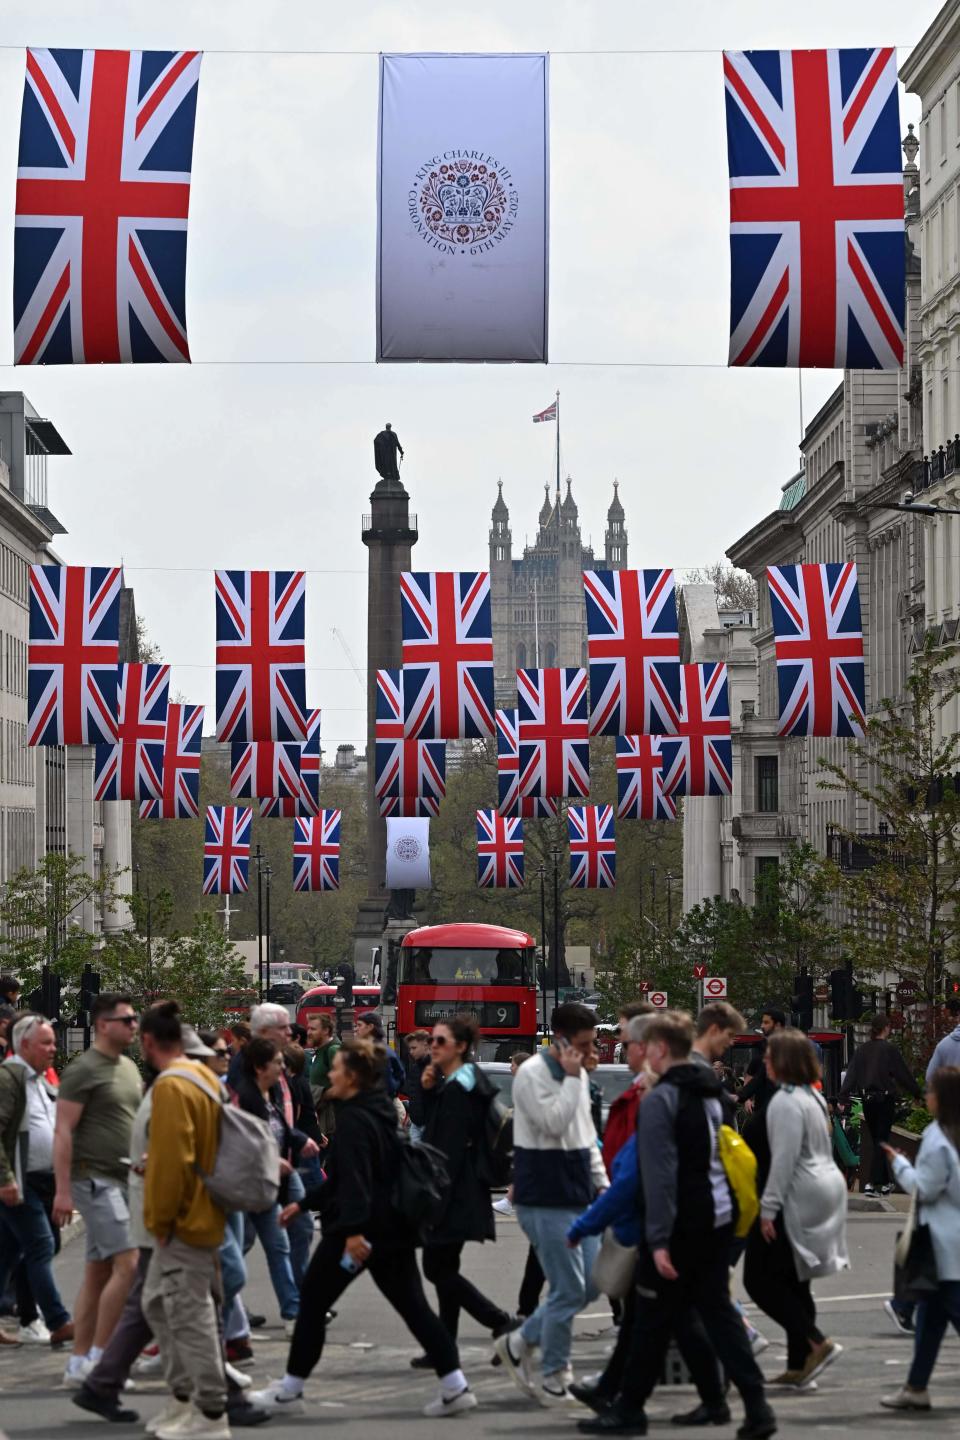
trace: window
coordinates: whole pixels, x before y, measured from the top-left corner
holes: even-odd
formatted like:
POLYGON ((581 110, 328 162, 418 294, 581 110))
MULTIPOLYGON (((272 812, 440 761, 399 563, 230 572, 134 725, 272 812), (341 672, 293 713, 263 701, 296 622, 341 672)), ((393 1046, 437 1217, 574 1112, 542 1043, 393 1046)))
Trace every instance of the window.
POLYGON ((946 162, 947 148, 947 134, 946 101, 945 96, 939 103, 938 109, 939 113, 939 147, 940 163, 946 162))
POLYGON ((776 913, 778 906, 779 857, 761 856, 755 860, 755 905, 758 912, 764 917, 772 920, 776 913))
POLYGON ((930 119, 928 115, 921 123, 921 147, 922 169, 924 181, 929 182, 930 178, 930 119))
POLYGON ((756 760, 756 788, 757 810, 766 813, 779 811, 778 756, 773 756, 758 756, 756 760))

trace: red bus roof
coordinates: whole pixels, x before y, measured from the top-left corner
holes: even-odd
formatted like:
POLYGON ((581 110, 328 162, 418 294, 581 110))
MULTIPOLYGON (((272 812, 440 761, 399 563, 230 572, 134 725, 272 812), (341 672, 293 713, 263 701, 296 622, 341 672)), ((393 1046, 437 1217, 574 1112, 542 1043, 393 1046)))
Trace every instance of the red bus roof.
POLYGON ((486 948, 490 949, 527 948, 535 945, 535 939, 525 932, 504 927, 478 923, 452 923, 423 927, 409 932, 402 941, 402 948, 429 946, 437 948, 486 948))
POLYGON ((329 985, 317 985, 306 990, 300 998, 300 1005, 310 999, 317 997, 324 997, 338 994, 338 987, 329 985))

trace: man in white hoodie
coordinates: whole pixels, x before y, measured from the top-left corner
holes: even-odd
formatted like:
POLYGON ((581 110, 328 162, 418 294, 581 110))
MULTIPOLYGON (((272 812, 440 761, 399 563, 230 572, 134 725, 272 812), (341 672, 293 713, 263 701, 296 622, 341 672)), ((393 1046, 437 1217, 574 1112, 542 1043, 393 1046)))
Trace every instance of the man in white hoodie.
POLYGON ((940 1040, 931 1057, 926 1072, 926 1084, 929 1089, 934 1074, 943 1067, 960 1067, 960 998, 951 997, 944 1005, 944 1015, 948 1022, 952 1022, 955 1027, 940 1040))

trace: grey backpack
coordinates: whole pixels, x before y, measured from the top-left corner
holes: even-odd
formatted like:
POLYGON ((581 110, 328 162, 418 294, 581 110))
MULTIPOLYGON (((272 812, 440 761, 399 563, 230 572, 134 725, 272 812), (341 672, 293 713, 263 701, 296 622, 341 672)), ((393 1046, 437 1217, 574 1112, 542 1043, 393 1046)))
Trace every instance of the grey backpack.
MULTIPOLYGON (((206 1172, 195 1163, 194 1168, 214 1202, 225 1211, 261 1212, 271 1209, 277 1200, 280 1180, 279 1149, 267 1122, 231 1104, 220 1101, 220 1120, 217 1150, 212 1172, 206 1172)), ((187 1079, 210 1098, 214 1098, 201 1080, 188 1070, 172 1066, 162 1072, 155 1084, 161 1083, 165 1075, 187 1079)))

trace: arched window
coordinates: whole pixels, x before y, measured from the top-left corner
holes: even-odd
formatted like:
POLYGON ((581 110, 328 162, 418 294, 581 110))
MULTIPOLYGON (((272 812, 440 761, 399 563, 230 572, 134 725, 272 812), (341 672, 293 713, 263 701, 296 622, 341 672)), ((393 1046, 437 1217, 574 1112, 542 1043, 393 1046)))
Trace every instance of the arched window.
POLYGON ((556 646, 550 641, 546 646, 544 663, 547 668, 555 666, 556 662, 556 646))
POLYGON ((526 646, 523 642, 517 644, 516 657, 516 665, 518 669, 526 668, 527 662, 526 653, 526 646))

